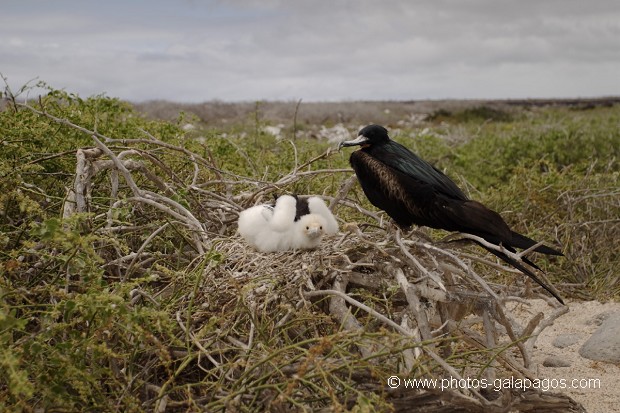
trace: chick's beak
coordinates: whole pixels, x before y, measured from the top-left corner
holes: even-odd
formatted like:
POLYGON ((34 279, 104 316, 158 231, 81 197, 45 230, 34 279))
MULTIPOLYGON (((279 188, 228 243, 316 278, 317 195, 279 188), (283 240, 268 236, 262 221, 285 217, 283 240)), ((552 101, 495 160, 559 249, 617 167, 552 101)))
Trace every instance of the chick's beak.
POLYGON ((318 225, 311 225, 306 231, 307 236, 312 239, 316 238, 321 236, 323 232, 321 227, 318 225))

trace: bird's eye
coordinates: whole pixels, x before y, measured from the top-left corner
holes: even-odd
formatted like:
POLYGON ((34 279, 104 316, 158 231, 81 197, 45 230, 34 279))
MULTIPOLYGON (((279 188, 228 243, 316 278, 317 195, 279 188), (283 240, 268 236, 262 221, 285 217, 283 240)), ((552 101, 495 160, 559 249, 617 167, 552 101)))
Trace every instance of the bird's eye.
POLYGON ((318 227, 320 228, 320 230, 324 229, 321 227, 323 226, 318 227))
POLYGON ((309 226, 306 226, 306 230, 309 230, 309 226))

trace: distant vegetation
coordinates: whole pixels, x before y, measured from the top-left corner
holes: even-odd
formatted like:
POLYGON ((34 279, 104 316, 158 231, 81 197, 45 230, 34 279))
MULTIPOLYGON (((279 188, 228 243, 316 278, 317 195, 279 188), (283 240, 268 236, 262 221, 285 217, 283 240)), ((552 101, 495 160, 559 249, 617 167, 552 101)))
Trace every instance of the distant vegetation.
MULTIPOLYGON (((372 122, 388 125, 394 138, 437 165, 477 199, 498 210, 517 231, 562 247, 567 258, 541 262, 549 277, 566 297, 604 300, 620 298, 620 103, 588 102, 566 106, 546 106, 485 102, 397 102, 301 103, 294 123, 297 102, 271 103, 173 105, 162 102, 131 104, 104 96, 84 98, 53 89, 29 109, 7 98, 0 117, 0 411, 176 411, 215 410, 259 411, 271 402, 294 408, 331 405, 368 411, 391 409, 383 391, 369 393, 357 386, 356 376, 386 374, 392 363, 401 363, 395 352, 412 347, 385 329, 349 333, 328 316, 323 302, 266 302, 257 290, 281 299, 294 272, 271 278, 268 265, 255 280, 243 278, 243 267, 260 259, 243 260, 247 250, 233 248, 236 212, 241 208, 272 199, 273 193, 312 193, 335 197, 349 175, 346 153, 325 152, 336 145, 317 138, 319 129, 341 124, 354 136, 359 126, 372 122), (348 354, 369 341, 386 351, 374 360, 348 354), (311 370, 313 360, 325 356, 325 360, 347 360, 347 365, 321 365, 321 370, 311 370), (282 124, 282 137, 266 132, 264 126, 282 124), (205 240, 192 225, 204 225, 205 240), (101 150, 100 140, 118 160, 101 150), (76 178, 76 167, 90 178, 76 178), (126 180, 121 163, 134 181, 126 180), (76 166, 76 155, 86 163, 76 166)), ((284 255, 279 260, 302 260, 304 270, 314 275, 291 290, 295 293, 330 273, 323 260, 284 255)), ((354 294, 357 298, 390 314, 394 290, 386 288, 382 297, 354 294)), ((458 346, 464 355, 450 359, 461 372, 463 360, 486 369, 485 354, 458 346)), ((340 207, 337 215, 345 222, 377 224, 354 207, 340 207)), ((346 199, 376 213, 356 185, 346 199)), ((514 277, 480 265, 481 275, 514 284, 514 277)), ((438 366, 421 360, 415 374, 425 375, 438 366)), ((356 242, 360 255, 369 254, 372 248, 356 242)))
POLYGON ((446 121, 459 123, 460 122, 504 122, 512 120, 512 115, 507 111, 486 106, 474 106, 476 107, 467 108, 454 112, 444 109, 438 109, 430 114, 427 119, 434 122, 442 122, 446 121))
POLYGON ((173 121, 182 113, 193 116, 203 124, 211 126, 226 126, 252 123, 256 117, 271 124, 291 124, 297 111, 298 125, 319 125, 332 126, 338 123, 357 126, 372 123, 377 123, 391 126, 428 116, 432 117, 444 114, 460 116, 470 113, 482 120, 492 119, 493 115, 508 116, 514 111, 531 110, 538 108, 569 108, 576 111, 611 106, 620 104, 620 98, 599 98, 601 99, 529 100, 501 100, 493 101, 471 100, 448 100, 327 102, 281 102, 267 101, 234 103, 217 101, 184 104, 166 101, 149 101, 132 104, 137 110, 151 118, 173 121))

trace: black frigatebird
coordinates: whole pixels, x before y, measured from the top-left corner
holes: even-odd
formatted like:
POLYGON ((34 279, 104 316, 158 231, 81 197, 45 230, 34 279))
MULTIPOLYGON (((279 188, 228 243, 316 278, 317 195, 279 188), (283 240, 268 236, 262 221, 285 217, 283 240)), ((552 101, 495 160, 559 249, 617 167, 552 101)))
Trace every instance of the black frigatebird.
MULTIPOLYGON (((402 145, 389 138, 387 129, 379 125, 370 125, 360 129, 357 139, 341 142, 339 148, 358 145, 362 148, 353 152, 350 157, 350 163, 354 170, 365 194, 373 205, 383 210, 402 228, 409 228, 412 224, 450 231, 456 231, 477 236, 495 245, 500 245, 510 252, 516 252, 516 248, 525 249, 533 247, 537 242, 512 230, 500 215, 479 202, 469 199, 449 177, 402 145)), ((521 263, 504 253, 481 245, 481 246, 530 277, 563 304, 561 297, 531 270, 521 263)), ((532 251, 552 255, 564 255, 559 251, 544 245, 539 245, 532 251)), ((523 262, 539 270, 538 266, 524 256, 523 262)))

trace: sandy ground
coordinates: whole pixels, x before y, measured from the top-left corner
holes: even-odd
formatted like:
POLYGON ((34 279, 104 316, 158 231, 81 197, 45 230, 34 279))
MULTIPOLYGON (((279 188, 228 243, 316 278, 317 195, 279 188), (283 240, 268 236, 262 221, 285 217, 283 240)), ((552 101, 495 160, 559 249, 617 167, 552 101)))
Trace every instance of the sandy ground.
MULTIPOLYGON (((587 302, 568 302, 569 312, 561 316, 550 326, 543 330, 536 343, 533 356, 533 363, 538 366, 537 370, 541 379, 547 378, 551 384, 556 378, 558 383, 563 378, 569 387, 574 379, 600 379, 600 385, 593 381, 586 381, 576 382, 577 386, 582 385, 586 388, 577 388, 557 389, 553 391, 566 393, 584 406, 588 413, 597 413, 620 412, 620 366, 613 364, 590 360, 580 356, 578 351, 581 347, 600 326, 600 320, 603 315, 620 311, 620 303, 609 303, 603 304, 593 301, 587 302), (564 348, 558 348, 551 343, 560 335, 575 335, 575 343, 564 348), (543 367, 543 361, 551 356, 559 357, 563 361, 570 363, 570 367, 543 367)), ((532 300, 532 308, 524 310, 533 313, 540 311, 547 313, 552 309, 542 300, 532 300)))

